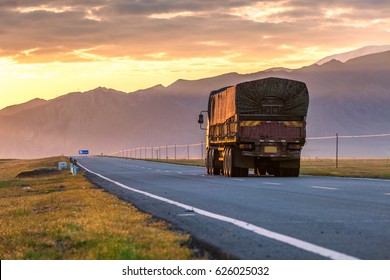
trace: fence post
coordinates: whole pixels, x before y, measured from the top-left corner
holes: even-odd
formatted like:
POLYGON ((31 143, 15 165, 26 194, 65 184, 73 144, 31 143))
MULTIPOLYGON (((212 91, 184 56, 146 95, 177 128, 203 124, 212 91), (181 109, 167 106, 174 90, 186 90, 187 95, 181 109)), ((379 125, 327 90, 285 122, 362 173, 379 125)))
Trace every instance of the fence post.
POLYGON ((177 159, 176 148, 176 143, 174 147, 175 161, 177 159))
POLYGON ((166 159, 168 159, 168 145, 166 145, 166 159))
POLYGON ((190 159, 189 148, 189 144, 187 144, 187 149, 188 161, 190 159))
POLYGON ((338 148, 339 150, 338 143, 338 133, 336 133, 336 168, 338 168, 338 148))
POLYGON ((201 157, 199 158, 203 159, 204 155, 203 157, 203 142, 201 142, 201 157))

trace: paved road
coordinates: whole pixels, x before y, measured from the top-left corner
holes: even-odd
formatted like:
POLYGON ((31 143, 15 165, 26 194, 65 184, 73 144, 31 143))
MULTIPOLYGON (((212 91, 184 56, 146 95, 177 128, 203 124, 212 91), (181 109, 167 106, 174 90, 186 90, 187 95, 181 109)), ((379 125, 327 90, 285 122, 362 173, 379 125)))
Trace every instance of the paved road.
POLYGON ((307 176, 296 178, 257 177, 233 178, 206 175, 203 168, 133 160, 97 157, 81 157, 77 160, 88 172, 91 179, 107 190, 132 203, 142 210, 165 220, 183 230, 190 232, 193 237, 224 252, 226 257, 246 259, 390 259, 390 180, 355 179, 307 176))

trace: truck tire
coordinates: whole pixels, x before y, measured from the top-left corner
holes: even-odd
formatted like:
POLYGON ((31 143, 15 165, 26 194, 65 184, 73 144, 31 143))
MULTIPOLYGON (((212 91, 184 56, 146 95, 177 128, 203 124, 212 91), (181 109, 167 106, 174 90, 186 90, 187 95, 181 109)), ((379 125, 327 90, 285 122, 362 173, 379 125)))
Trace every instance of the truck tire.
POLYGON ((265 165, 260 163, 262 162, 259 159, 255 161, 255 165, 254 172, 256 175, 266 175, 267 170, 265 165))
POLYGON ((210 174, 213 175, 220 175, 220 170, 217 166, 216 168, 215 162, 218 156, 218 154, 213 148, 211 151, 211 161, 210 174))
POLYGON ((249 169, 247 168, 240 168, 240 175, 238 176, 243 177, 248 177, 249 169))
POLYGON ((300 168, 290 168, 289 175, 291 177, 298 177, 300 172, 300 168))
POLYGON ((229 169, 229 152, 230 148, 225 148, 224 152, 223 163, 223 175, 227 177, 231 176, 229 174, 230 167, 229 169))
POLYGON ((278 177, 298 177, 300 169, 298 168, 277 168, 275 171, 275 176, 278 177))
POLYGON ((210 150, 207 150, 205 162, 205 166, 206 172, 207 174, 211 174, 210 169, 210 150))
POLYGON ((234 155, 234 148, 229 148, 228 151, 228 167, 229 167, 228 171, 229 177, 239 177, 240 175, 240 168, 235 166, 234 155))
POLYGON ((275 173, 275 167, 268 167, 266 170, 266 171, 268 174, 269 175, 274 175, 275 173))

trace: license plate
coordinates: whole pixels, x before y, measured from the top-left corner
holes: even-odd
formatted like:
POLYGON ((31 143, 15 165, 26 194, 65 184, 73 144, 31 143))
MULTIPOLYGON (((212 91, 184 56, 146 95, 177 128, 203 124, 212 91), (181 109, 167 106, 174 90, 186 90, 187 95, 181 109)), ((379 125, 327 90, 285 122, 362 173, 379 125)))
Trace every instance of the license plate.
POLYGON ((276 153, 277 151, 277 147, 275 146, 265 146, 264 148, 264 152, 267 153, 276 153))

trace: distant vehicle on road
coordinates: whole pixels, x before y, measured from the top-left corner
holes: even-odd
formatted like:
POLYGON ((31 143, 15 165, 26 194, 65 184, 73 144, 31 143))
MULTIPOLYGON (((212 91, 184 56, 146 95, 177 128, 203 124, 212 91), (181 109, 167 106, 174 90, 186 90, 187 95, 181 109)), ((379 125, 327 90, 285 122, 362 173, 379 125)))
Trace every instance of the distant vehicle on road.
POLYGON ((250 81, 212 91, 209 97, 208 110, 200 113, 198 122, 202 128, 204 121, 203 113, 207 112, 206 143, 206 155, 205 164, 207 173, 215 175, 222 174, 229 177, 247 176, 249 168, 253 168, 256 174, 263 175, 267 174, 282 177, 299 177, 301 150, 306 140, 306 119, 309 102, 309 94, 306 86, 303 82, 279 78, 267 78, 258 80, 250 81))

